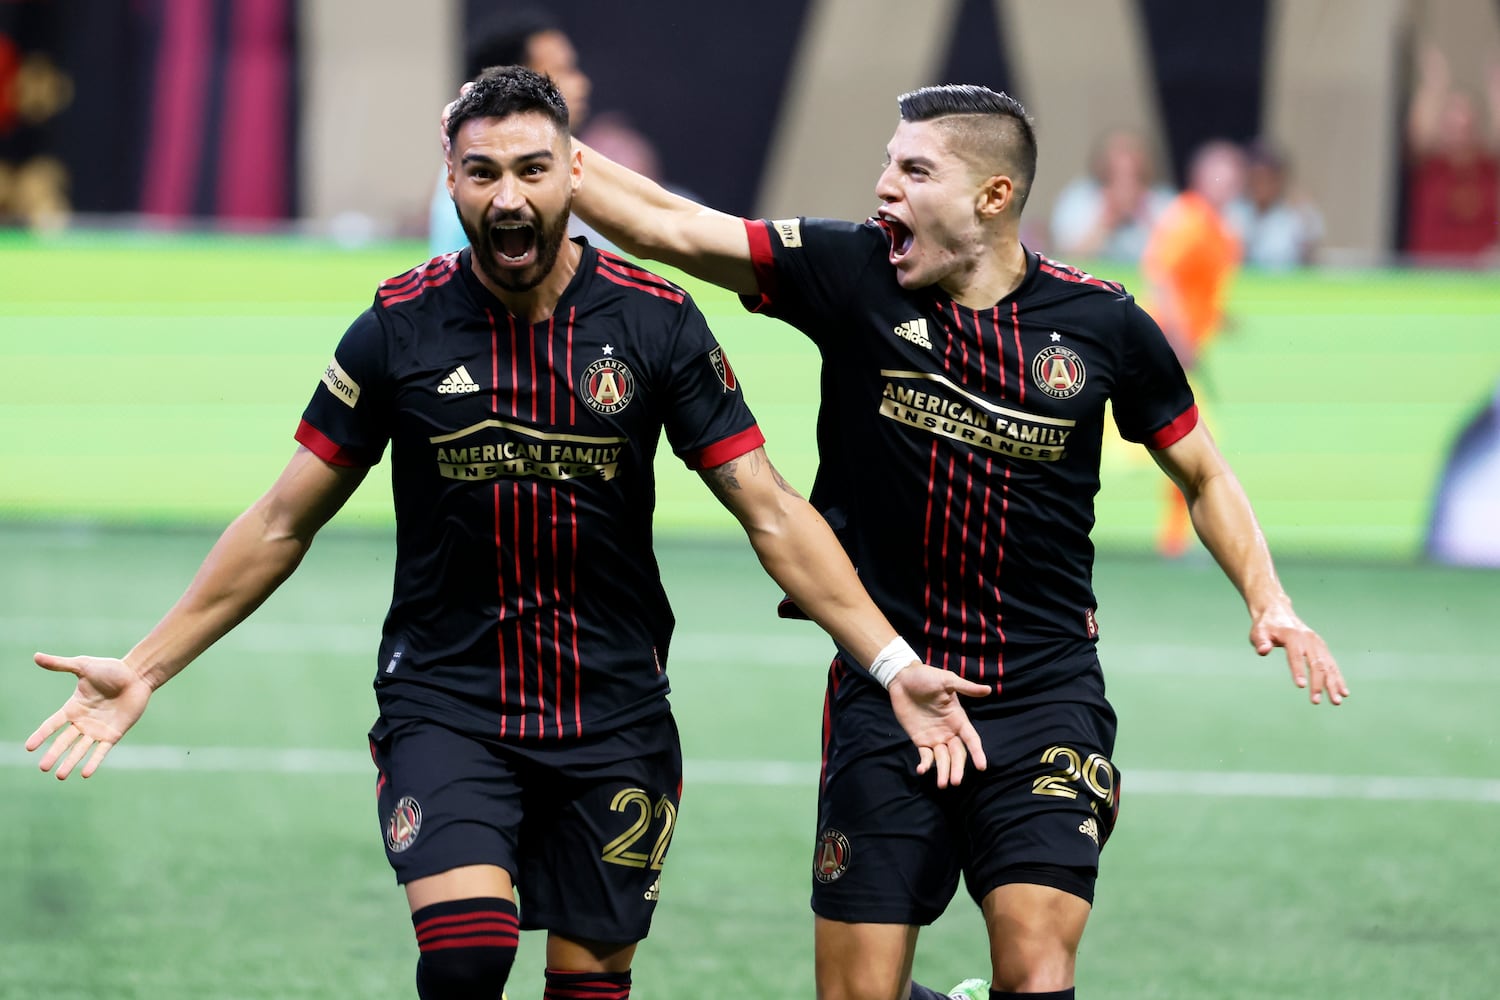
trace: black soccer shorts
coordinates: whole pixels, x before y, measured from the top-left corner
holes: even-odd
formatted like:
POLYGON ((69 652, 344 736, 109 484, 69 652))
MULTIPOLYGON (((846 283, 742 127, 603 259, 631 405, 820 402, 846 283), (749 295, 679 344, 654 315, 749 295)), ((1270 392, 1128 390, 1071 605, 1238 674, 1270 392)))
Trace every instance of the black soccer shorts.
POLYGON ((1100 851, 1113 828, 1119 801, 1119 774, 1110 760, 1116 720, 1106 704, 1050 703, 973 719, 986 748, 987 770, 967 769, 958 787, 938 790, 933 775, 916 776, 917 752, 894 720, 885 692, 868 684, 869 691, 839 705, 832 718, 813 860, 812 908, 818 915, 837 921, 928 925, 939 917, 955 894, 960 874, 976 904, 997 886, 1014 882, 1051 885, 1092 902, 1100 851))
POLYGON ((429 721, 378 722, 371 734, 372 754, 379 772, 377 787, 379 821, 388 859, 400 884, 464 865, 495 864, 510 873, 519 893, 521 929, 549 929, 570 938, 613 943, 636 942, 647 936, 660 891, 659 880, 675 824, 681 790, 682 760, 675 720, 666 715, 615 733, 560 745, 523 747, 467 736, 429 721))

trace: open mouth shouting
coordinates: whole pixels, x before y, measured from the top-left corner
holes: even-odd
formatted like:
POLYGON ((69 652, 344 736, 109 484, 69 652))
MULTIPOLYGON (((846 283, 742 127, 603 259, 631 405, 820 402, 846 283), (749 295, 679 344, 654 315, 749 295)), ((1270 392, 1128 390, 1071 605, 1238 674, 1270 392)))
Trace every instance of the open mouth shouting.
POLYGON ((516 220, 508 220, 491 225, 489 232, 490 242, 499 261, 503 266, 520 268, 531 264, 535 259, 538 241, 536 227, 528 222, 516 220))
POLYGON ((898 266, 911 252, 914 242, 914 235, 910 227, 898 219, 882 212, 879 217, 889 229, 891 240, 891 246, 889 257, 891 263, 898 266))

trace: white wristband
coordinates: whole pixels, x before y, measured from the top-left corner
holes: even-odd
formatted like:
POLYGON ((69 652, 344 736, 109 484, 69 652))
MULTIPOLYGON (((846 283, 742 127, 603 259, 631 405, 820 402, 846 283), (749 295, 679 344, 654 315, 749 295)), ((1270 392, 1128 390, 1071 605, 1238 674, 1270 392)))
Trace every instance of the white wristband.
POLYGON ((889 688, 891 682, 898 672, 919 658, 911 646, 898 635, 880 651, 867 668, 871 676, 885 688, 889 688))

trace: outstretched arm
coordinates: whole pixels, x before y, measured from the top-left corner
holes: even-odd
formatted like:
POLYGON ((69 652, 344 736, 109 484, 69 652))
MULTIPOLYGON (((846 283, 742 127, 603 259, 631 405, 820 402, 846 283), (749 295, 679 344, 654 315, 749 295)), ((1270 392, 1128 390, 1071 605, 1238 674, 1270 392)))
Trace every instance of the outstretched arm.
MULTIPOLYGON (((754 294, 758 291, 744 219, 709 208, 668 191, 660 185, 601 154, 575 139, 573 147, 583 153, 583 182, 573 200, 572 211, 616 245, 636 257, 664 262, 698 278, 740 294, 754 294)), ((440 120, 440 140, 445 161, 452 159, 447 124, 455 101, 444 107, 440 120)), ((461 96, 473 85, 465 83, 460 89, 461 96)))
POLYGON ((668 191, 653 181, 617 163, 575 140, 575 148, 582 150, 584 179, 573 203, 573 211, 610 240, 632 255, 669 264, 690 274, 740 294, 753 294, 758 290, 743 219, 707 207, 668 191))
MULTIPOLYGON (((700 474, 713 492, 742 524, 764 568, 786 593, 843 648, 867 668, 898 635, 864 590, 849 559, 825 521, 773 468, 763 449, 758 449, 700 474)), ((897 672, 888 687, 897 718, 919 749, 918 773, 925 773, 935 762, 939 787, 961 781, 966 751, 979 769, 986 765, 979 737, 958 702, 957 695, 985 696, 991 689, 912 659, 897 672)))
POLYGON ((92 751, 81 775, 88 778, 144 711, 151 694, 258 607, 297 567, 316 533, 352 494, 368 470, 330 465, 300 446, 272 488, 226 528, 183 595, 146 637, 121 659, 86 656, 63 657, 37 652, 35 662, 46 669, 74 674, 79 679, 74 694, 27 739, 27 750, 35 751, 57 733, 39 765, 46 772, 61 759, 56 775, 62 780, 92 751))
POLYGON ((1264 656, 1277 646, 1285 649, 1291 674, 1298 687, 1309 687, 1312 704, 1320 703, 1324 691, 1335 706, 1349 695, 1349 689, 1323 639, 1299 619, 1276 574, 1269 550, 1245 493, 1202 423, 1177 442, 1152 454, 1156 461, 1180 488, 1188 504, 1195 530, 1245 601, 1252 620, 1249 638, 1257 653, 1264 656))

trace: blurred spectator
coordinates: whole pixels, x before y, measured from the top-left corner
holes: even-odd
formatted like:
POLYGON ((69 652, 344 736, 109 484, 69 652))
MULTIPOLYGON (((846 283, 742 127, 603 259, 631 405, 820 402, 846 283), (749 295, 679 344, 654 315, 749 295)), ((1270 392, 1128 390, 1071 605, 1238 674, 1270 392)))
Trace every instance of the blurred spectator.
MULTIPOLYGON (((1227 291, 1241 259, 1241 241, 1225 215, 1232 204, 1243 196, 1245 184, 1245 155, 1236 144, 1215 139, 1196 151, 1189 166, 1189 188, 1170 203, 1152 230, 1142 261, 1143 275, 1148 286, 1148 310, 1162 328, 1192 382, 1201 411, 1206 403, 1201 377, 1195 371, 1203 349, 1221 328, 1227 291)), ((1167 508, 1158 536, 1158 547, 1163 556, 1178 557, 1186 550, 1191 520, 1181 493, 1170 481, 1165 488, 1167 508)))
POLYGON ((1242 242, 1244 263, 1251 266, 1270 269, 1288 269, 1309 263, 1323 235, 1323 219, 1316 206, 1306 199, 1294 195, 1290 189, 1290 169, 1283 153, 1264 139, 1248 144, 1245 153, 1245 194, 1226 209, 1226 217, 1242 242))
POLYGON ((663 182, 659 154, 649 139, 634 126, 625 114, 617 112, 606 112, 591 121, 587 127, 575 134, 579 140, 602 155, 658 183, 663 182))
POLYGON ((1137 262, 1146 245, 1153 223, 1173 197, 1172 189, 1155 183, 1151 159, 1143 139, 1133 131, 1117 130, 1102 135, 1091 156, 1089 174, 1072 180, 1057 197, 1051 219, 1052 241, 1048 251, 1064 257, 1137 262))
MULTIPOLYGON (((579 67, 576 52, 568 36, 551 16, 536 8, 520 8, 497 16, 483 26, 465 52, 463 81, 474 80, 487 66, 522 65, 552 78, 568 105, 571 129, 576 133, 588 117, 591 80, 579 67)), ((429 217, 429 248, 433 256, 464 247, 468 242, 447 189, 445 165, 432 199, 429 217)), ((575 217, 569 233, 592 235, 575 217)))
POLYGON ((1407 253, 1430 262, 1476 263, 1500 249, 1500 60, 1491 64, 1488 75, 1488 122, 1483 122, 1473 95, 1454 87, 1447 58, 1430 43, 1421 49, 1407 123, 1407 253))
POLYGON ((1500 384, 1493 396, 1463 428, 1447 456, 1438 487, 1427 539, 1427 555, 1436 561, 1457 565, 1500 567, 1500 384))

